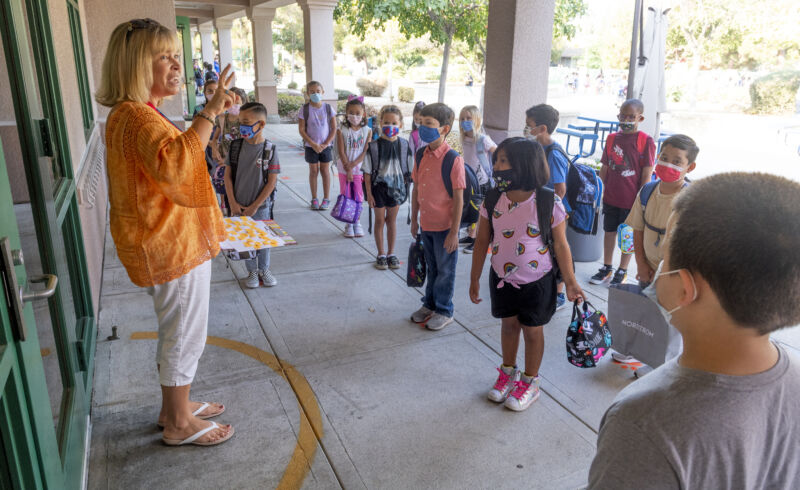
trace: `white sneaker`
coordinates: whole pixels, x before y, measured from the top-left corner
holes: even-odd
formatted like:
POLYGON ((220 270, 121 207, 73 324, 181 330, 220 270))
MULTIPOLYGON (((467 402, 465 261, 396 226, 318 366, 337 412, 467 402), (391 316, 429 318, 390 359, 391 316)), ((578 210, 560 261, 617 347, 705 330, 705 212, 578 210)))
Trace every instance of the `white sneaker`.
POLYGON ((258 270, 254 270, 249 272, 249 274, 245 282, 245 286, 252 289, 260 287, 260 279, 258 270))
POLYGON ((453 317, 448 317, 438 313, 434 313, 426 323, 426 328, 430 330, 436 331, 442 329, 453 321, 453 317))
POLYGON ((346 224, 345 227, 344 231, 343 236, 347 238, 354 238, 355 236, 353 226, 352 224, 346 224))
POLYGON ((506 400, 504 406, 514 411, 523 411, 529 407, 533 402, 537 400, 540 394, 539 386, 540 378, 539 376, 532 379, 528 378, 530 382, 526 381, 526 378, 521 376, 519 380, 514 383, 515 388, 510 394, 506 400))
POLYGON ((364 236, 364 231, 362 226, 359 222, 354 225, 354 235, 357 239, 364 236))
POLYGON ((272 287, 278 284, 277 279, 273 275, 269 269, 260 272, 261 281, 262 279, 264 286, 268 287, 272 287))
POLYGON ((631 363, 639 362, 637 359, 632 356, 627 356, 615 351, 613 353, 612 351, 612 356, 613 360, 617 361, 617 362, 626 364, 631 363))
POLYGON ((417 323, 423 323, 427 321, 432 316, 434 312, 424 306, 423 306, 411 315, 411 321, 417 323))
POLYGON ((506 368, 502 366, 497 368, 499 375, 493 387, 488 394, 488 399, 494 402, 500 403, 505 401, 514 387, 520 376, 520 372, 515 368, 506 368))

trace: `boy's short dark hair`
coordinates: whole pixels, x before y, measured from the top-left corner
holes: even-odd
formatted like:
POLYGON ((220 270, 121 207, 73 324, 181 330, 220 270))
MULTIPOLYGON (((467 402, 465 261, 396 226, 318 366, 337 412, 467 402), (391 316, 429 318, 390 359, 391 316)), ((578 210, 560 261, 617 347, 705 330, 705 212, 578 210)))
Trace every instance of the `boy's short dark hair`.
POLYGON ((626 100, 620 107, 620 111, 621 110, 626 107, 633 107, 639 114, 643 114, 644 110, 644 103, 640 100, 635 98, 631 98, 626 100))
POLYGON ((763 335, 778 329, 800 323, 800 197, 800 184, 779 176, 761 173, 734 172, 715 175, 696 181, 677 195, 672 206, 678 217, 671 231, 668 255, 671 270, 687 269, 700 275, 707 281, 725 311, 738 325, 755 329, 763 335))
POLYGON ((316 86, 318 86, 317 85, 324 89, 324 88, 321 82, 314 80, 310 80, 306 85, 307 92, 308 91, 310 91, 311 87, 316 86))
POLYGON ((559 120, 559 112, 551 106, 546 104, 539 104, 529 108, 526 112, 526 117, 535 121, 537 125, 545 125, 547 129, 548 134, 553 134, 553 133, 557 127, 559 120))
POLYGON ((451 128, 455 117, 454 111, 445 104, 441 103, 433 103, 424 106, 420 112, 421 117, 431 117, 437 120, 441 127, 446 126, 450 126, 451 128))
POLYGON ((240 111, 250 111, 259 118, 266 121, 268 114, 266 107, 262 104, 258 102, 249 102, 241 105, 240 111))
POLYGON ((693 139, 686 135, 680 134, 676 134, 663 141, 662 148, 668 145, 687 152, 687 158, 690 163, 694 163, 699 152, 699 149, 693 139))
POLYGON ((512 137, 504 140, 499 144, 492 157, 492 164, 496 163, 498 155, 502 149, 509 162, 515 175, 515 181, 522 190, 534 190, 546 185, 550 177, 549 166, 542 146, 537 142, 521 137, 512 137))

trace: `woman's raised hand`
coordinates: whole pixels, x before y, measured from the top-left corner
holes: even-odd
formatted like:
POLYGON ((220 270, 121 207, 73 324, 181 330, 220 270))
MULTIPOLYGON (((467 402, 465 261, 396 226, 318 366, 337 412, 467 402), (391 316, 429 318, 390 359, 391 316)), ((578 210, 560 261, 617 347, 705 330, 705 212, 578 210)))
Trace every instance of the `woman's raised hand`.
POLYGON ((210 101, 205 106, 204 110, 212 113, 211 116, 215 117, 222 113, 226 110, 231 107, 234 101, 235 94, 228 89, 232 85, 235 75, 229 63, 223 70, 220 75, 218 88, 210 101))

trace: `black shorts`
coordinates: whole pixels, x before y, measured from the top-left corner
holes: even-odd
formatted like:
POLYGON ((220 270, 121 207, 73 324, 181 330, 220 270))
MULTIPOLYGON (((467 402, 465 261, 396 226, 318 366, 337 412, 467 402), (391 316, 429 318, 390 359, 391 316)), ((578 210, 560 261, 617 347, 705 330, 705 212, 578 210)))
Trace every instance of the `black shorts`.
POLYGON ((384 182, 380 182, 372 186, 371 191, 375 204, 375 208, 393 207, 398 206, 403 203, 399 203, 390 195, 388 187, 384 182))
POLYGON ((606 232, 612 232, 616 233, 619 226, 624 223, 631 209, 624 209, 603 202, 603 230, 606 232))
POLYGON ((541 326, 547 324, 555 313, 557 293, 556 282, 552 270, 536 282, 520 285, 519 290, 510 284, 505 284, 499 290, 497 286, 500 280, 492 268, 489 273, 491 308, 492 317, 498 318, 517 317, 522 326, 541 326))
POLYGON ((305 161, 310 164, 323 163, 328 163, 332 161, 332 146, 327 147, 320 153, 318 153, 311 148, 306 146, 305 149, 305 161))

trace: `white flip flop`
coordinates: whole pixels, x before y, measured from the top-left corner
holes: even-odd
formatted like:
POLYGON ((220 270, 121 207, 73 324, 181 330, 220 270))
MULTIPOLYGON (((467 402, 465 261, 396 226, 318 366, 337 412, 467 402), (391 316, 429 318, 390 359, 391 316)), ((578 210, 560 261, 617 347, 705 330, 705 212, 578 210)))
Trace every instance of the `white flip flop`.
POLYGON ((204 442, 197 442, 198 439, 207 433, 221 427, 215 422, 211 422, 211 425, 201 430, 189 437, 183 440, 162 438, 163 443, 170 446, 192 445, 205 446, 211 446, 220 444, 230 439, 234 434, 234 429, 231 427, 226 437, 214 441, 204 442))
MULTIPOLYGON (((209 402, 202 402, 201 406, 191 414, 194 416, 203 420, 206 420, 220 415, 225 412, 225 408, 223 404, 222 410, 216 413, 209 415, 198 415, 211 405, 209 402)), ((159 430, 163 430, 164 426, 157 422, 157 426, 159 430)))

